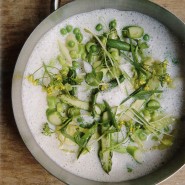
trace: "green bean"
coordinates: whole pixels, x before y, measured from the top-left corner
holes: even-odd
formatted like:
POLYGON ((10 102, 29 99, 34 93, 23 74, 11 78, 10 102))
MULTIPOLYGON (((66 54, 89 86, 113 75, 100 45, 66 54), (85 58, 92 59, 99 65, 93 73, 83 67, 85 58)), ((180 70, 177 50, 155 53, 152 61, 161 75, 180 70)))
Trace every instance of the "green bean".
POLYGON ((130 48, 130 46, 131 45, 126 42, 118 40, 110 39, 108 39, 107 42, 107 46, 111 48, 115 48, 120 50, 129 51, 130 51, 131 46, 130 48))

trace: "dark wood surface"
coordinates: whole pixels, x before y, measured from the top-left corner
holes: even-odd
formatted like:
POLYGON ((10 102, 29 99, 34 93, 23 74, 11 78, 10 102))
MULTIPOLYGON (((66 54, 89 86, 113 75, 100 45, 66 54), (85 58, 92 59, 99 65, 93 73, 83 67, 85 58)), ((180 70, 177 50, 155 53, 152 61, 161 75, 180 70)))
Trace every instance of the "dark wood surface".
MULTIPOLYGON (((50 12, 50 0, 0 0, 0 37, 1 35, 0 44, 0 63, 1 61, 0 72, 1 75, 0 80, 0 101, 1 105, 0 112, 0 185, 65 185, 50 174, 35 160, 26 147, 21 138, 18 132, 13 115, 11 103, 11 81, 14 68, 17 58, 22 47, 28 36, 33 30, 50 12)), ((157 3, 171 11, 185 22, 185 0, 153 0, 157 3)), ((161 184, 165 185, 181 185, 185 184, 185 167, 172 177, 161 184)), ((61 5, 63 5, 71 0, 62 0, 61 5)))

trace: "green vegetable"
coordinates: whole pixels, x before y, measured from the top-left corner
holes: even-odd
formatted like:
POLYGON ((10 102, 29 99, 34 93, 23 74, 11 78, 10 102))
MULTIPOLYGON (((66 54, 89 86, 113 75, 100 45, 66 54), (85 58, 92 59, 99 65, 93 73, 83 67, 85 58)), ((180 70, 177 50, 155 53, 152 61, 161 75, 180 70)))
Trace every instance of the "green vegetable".
POLYGON ((98 49, 96 45, 92 45, 90 48, 90 51, 93 53, 97 52, 98 49))
MULTIPOLYGON (((96 104, 97 97, 99 90, 98 89, 94 89, 93 88, 91 97, 92 99, 92 104, 91 102, 92 110, 92 116, 95 117, 97 111, 96 108, 97 107, 96 104)), ((101 113, 101 110, 98 112, 101 113)))
POLYGON ((137 161, 135 162, 142 163, 143 161, 142 156, 142 152, 140 151, 138 147, 134 146, 127 146, 127 152, 137 161))
POLYGON ((89 103, 87 102, 82 101, 73 96, 67 95, 62 94, 62 95, 59 96, 60 100, 65 103, 72 106, 76 107, 80 109, 87 110, 88 112, 89 108, 89 103))
MULTIPOLYGON (((123 110, 124 113, 125 111, 125 114, 122 114, 119 119, 119 120, 124 121, 130 121, 134 115, 132 111, 129 110, 124 107, 123 110)), ((146 100, 137 100, 133 102, 130 107, 132 109, 140 110, 143 105, 145 101, 146 100)))
POLYGON ((57 97, 53 96, 47 96, 47 103, 49 108, 51 109, 55 109, 56 107, 57 101, 58 103, 57 97))
POLYGON ((66 35, 67 34, 67 30, 64 28, 63 27, 60 31, 60 32, 62 35, 66 35))
POLYGON ((138 136, 141 141, 145 141, 147 139, 147 135, 146 131, 142 129, 137 129, 139 130, 136 130, 135 134, 138 136))
POLYGON ((56 109, 47 109, 46 114, 48 121, 52 124, 58 126, 56 125, 61 125, 62 124, 62 120, 59 112, 56 111, 56 109))
POLYGON ((103 168, 106 173, 109 173, 111 171, 112 167, 112 158, 113 152, 111 150, 107 150, 109 147, 110 149, 111 143, 111 135, 110 133, 108 134, 103 135, 104 133, 109 127, 110 126, 102 125, 101 124, 100 130, 100 134, 104 136, 101 138, 100 143, 100 149, 98 155, 99 153, 99 157, 103 168))
POLYGON ((143 36, 144 32, 143 28, 142 28, 138 26, 128 26, 130 27, 123 28, 123 35, 124 37, 126 33, 126 36, 132 39, 142 38, 141 37, 143 36))
POLYGON ((118 131, 119 129, 115 116, 115 115, 112 111, 112 109, 109 104, 105 101, 104 101, 106 108, 107 111, 109 115, 110 124, 114 126, 118 131))
POLYGON ((96 26, 96 30, 99 31, 101 31, 103 28, 102 24, 97 24, 96 26))
POLYGON ((125 103, 127 101, 131 98, 137 95, 143 88, 143 86, 140 87, 133 92, 126 98, 121 102, 121 104, 125 103))
POLYGON ((74 28, 73 32, 76 36, 77 33, 80 33, 80 29, 78 28, 74 28))
POLYGON ((155 94, 159 94, 163 92, 164 91, 156 90, 147 91, 142 90, 133 95, 133 97, 135 97, 137 99, 147 99, 151 97, 151 96, 155 94))
POLYGON ((74 117, 80 115, 80 109, 72 107, 71 106, 68 110, 68 116, 70 117, 74 117))
POLYGON ((85 80, 88 85, 93 86, 99 86, 99 84, 101 81, 103 77, 103 72, 100 72, 102 71, 95 73, 93 70, 92 73, 90 73, 86 74, 85 80))
POLYGON ((80 133, 77 133, 77 135, 75 135, 75 140, 76 142, 79 146, 78 155, 77 153, 77 158, 81 157, 79 156, 85 151, 83 150, 87 150, 88 152, 87 145, 93 134, 97 131, 98 123, 94 123, 96 124, 92 124, 94 125, 88 129, 83 135, 82 133, 82 137, 80 133))
POLYGON ((146 33, 143 37, 143 40, 148 41, 150 40, 150 36, 147 34, 146 33))
POLYGON ((156 110, 160 108, 160 103, 158 101, 154 100, 150 100, 147 104, 147 106, 149 109, 156 110))
MULTIPOLYGON (((112 79, 114 80, 109 81, 109 85, 110 83, 109 87, 110 89, 115 87, 118 86, 117 80, 116 79, 112 79)), ((125 78, 123 75, 120 75, 119 77, 119 81, 120 83, 124 82, 125 78)))
POLYGON ((67 25, 66 28, 66 29, 68 33, 72 31, 73 27, 71 25, 67 25))
POLYGON ((51 129, 49 127, 48 123, 45 123, 43 126, 42 134, 44 134, 46 136, 52 136, 50 135, 55 132, 51 131, 51 129))
POLYGON ((67 45, 69 46, 67 47, 74 48, 75 44, 75 43, 72 39, 71 41, 68 41, 67 45))
POLYGON ((81 43, 83 39, 83 35, 80 33, 76 33, 76 35, 75 35, 78 42, 81 43))
POLYGON ((73 61, 72 64, 72 65, 75 69, 79 67, 79 63, 77 61, 73 61))
POLYGON ((66 105, 59 102, 59 104, 58 102, 56 106, 57 112, 60 112, 58 113, 62 112, 66 109, 66 105))
POLYGON ((107 46, 111 48, 114 48, 125 51, 130 51, 130 44, 129 44, 126 42, 120 40, 108 39, 107 42, 107 46))
POLYGON ((116 28, 117 24, 116 20, 112 20, 109 24, 109 28, 111 29, 116 28))
POLYGON ((62 42, 58 41, 59 48, 62 55, 67 62, 66 61, 67 65, 72 66, 72 61, 71 57, 69 53, 69 51, 66 47, 62 42))
POLYGON ((59 62, 62 66, 65 65, 66 61, 67 60, 63 59, 65 58, 60 55, 59 54, 57 58, 59 62))

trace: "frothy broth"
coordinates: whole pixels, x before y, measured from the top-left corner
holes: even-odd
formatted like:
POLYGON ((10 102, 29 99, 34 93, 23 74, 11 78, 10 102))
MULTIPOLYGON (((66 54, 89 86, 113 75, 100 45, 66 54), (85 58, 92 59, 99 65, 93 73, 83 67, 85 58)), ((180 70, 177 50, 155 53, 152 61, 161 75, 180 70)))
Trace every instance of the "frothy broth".
MULTIPOLYGON (((115 152, 112 159, 113 163, 112 169, 109 175, 108 175, 103 171, 97 155, 97 146, 94 146, 91 152, 82 156, 77 160, 75 154, 67 154, 59 149, 59 141, 57 140, 55 134, 48 138, 41 133, 43 123, 47 122, 45 112, 47 108, 46 95, 39 86, 34 86, 31 84, 24 78, 22 86, 22 99, 25 117, 28 125, 36 141, 48 156, 60 166, 66 170, 72 173, 82 177, 97 181, 114 182, 127 180, 136 178, 152 172, 169 158, 170 149, 162 151, 155 150, 144 153, 144 162, 141 164, 137 164, 129 155, 121 154, 115 152), (133 170, 130 174, 127 170, 127 168, 132 168, 133 170)), ((56 26, 44 35, 37 44, 30 57, 24 74, 24 77, 38 69, 42 64, 44 62, 48 64, 51 58, 56 58, 59 53, 57 42, 57 40, 65 40, 60 34, 59 29, 69 24, 73 25, 73 27, 78 27, 82 30, 86 27, 96 33, 94 26, 100 22, 107 25, 112 19, 116 19, 118 23, 117 30, 121 31, 124 26, 131 25, 138 25, 144 28, 145 32, 149 34, 151 38, 149 42, 152 56, 156 59, 160 60, 176 58, 180 47, 175 37, 161 24, 152 18, 137 12, 126 12, 110 9, 98 10, 92 12, 80 14, 67 19, 56 26)), ((175 88, 169 89, 165 91, 161 100, 161 105, 166 112, 174 116, 180 116, 182 103, 181 99, 183 91, 183 87, 179 67, 171 62, 169 62, 168 70, 173 79, 175 79, 175 88)), ((112 104, 118 104, 120 100, 119 92, 117 92, 116 96, 107 95, 107 99, 111 102, 110 99, 114 97, 112 104)), ((84 38, 85 43, 90 36, 82 31, 85 39, 84 38)), ((149 146, 150 142, 145 144, 149 146)))

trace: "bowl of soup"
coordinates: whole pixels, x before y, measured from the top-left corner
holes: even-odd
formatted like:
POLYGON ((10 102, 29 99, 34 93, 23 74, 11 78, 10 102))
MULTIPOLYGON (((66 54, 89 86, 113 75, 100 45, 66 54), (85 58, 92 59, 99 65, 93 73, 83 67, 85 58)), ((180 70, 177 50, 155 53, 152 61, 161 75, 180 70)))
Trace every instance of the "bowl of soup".
POLYGON ((45 19, 32 33, 25 44, 18 59, 14 73, 12 91, 13 107, 17 125, 23 139, 33 156, 50 172, 61 180, 69 184, 107 184, 111 183, 118 184, 150 184, 157 183, 169 176, 184 164, 183 156, 184 150, 182 143, 184 139, 183 113, 184 83, 183 70, 185 25, 173 15, 160 7, 148 1, 98 1, 85 1, 81 0, 70 3, 62 7, 45 19), (20 78, 16 78, 19 74, 20 78))

